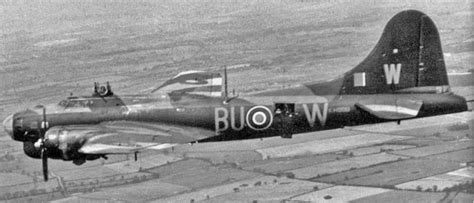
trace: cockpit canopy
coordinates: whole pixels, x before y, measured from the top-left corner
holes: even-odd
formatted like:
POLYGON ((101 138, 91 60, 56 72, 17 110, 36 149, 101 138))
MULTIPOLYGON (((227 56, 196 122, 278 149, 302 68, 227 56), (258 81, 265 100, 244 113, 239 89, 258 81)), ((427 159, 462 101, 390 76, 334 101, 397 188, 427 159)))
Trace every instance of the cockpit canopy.
POLYGON ((111 89, 109 82, 107 82, 105 86, 103 85, 101 86, 98 82, 94 82, 94 91, 91 98, 86 97, 82 98, 76 97, 68 97, 67 99, 63 100, 58 103, 58 106, 66 108, 82 108, 91 107, 94 102, 94 98, 96 97, 100 97, 104 100, 104 97, 110 97, 114 95, 114 94, 111 89))

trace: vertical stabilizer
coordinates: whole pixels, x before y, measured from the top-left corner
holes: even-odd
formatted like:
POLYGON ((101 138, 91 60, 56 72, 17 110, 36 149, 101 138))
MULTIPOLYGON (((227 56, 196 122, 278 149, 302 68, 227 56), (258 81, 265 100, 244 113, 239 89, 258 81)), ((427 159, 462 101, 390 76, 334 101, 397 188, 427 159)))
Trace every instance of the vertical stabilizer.
POLYGON ((438 30, 432 20, 422 12, 413 10, 407 10, 399 13, 392 18, 387 24, 380 39, 375 47, 365 59, 353 69, 346 73, 343 78, 340 94, 370 94, 389 93, 410 88, 419 87, 435 87, 445 89, 449 86, 438 30))

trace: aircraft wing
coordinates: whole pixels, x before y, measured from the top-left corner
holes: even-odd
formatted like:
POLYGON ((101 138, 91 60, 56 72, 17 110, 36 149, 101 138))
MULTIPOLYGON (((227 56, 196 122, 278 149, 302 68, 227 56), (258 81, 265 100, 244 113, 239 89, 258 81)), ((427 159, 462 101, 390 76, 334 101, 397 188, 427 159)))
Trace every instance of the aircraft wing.
POLYGON ((195 141, 215 135, 214 131, 199 128, 180 126, 168 124, 159 124, 140 122, 121 121, 117 122, 110 122, 87 126, 58 126, 54 127, 71 135, 72 139, 81 140, 85 140, 82 145, 78 150, 80 153, 89 154, 123 154, 132 153, 145 150, 159 150, 169 148, 179 144, 189 143, 195 141))

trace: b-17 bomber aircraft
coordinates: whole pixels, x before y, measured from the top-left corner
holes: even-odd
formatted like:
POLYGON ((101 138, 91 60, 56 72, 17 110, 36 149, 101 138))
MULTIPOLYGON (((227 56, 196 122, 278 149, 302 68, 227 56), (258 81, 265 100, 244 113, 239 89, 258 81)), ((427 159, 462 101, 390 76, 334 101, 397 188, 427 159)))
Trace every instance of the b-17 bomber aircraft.
POLYGON ((180 73, 146 95, 126 95, 120 96, 113 93, 109 84, 102 86, 94 84, 94 94, 90 96, 70 97, 56 104, 35 107, 11 115, 3 121, 4 129, 13 139, 24 143, 24 151, 27 156, 43 159, 44 179, 48 179, 47 158, 60 159, 80 164, 112 154, 136 153, 144 150, 169 148, 177 144, 281 136, 288 139, 294 134, 356 125, 390 121, 399 122, 403 120, 466 111, 467 107, 465 99, 450 92, 444 59, 437 28, 431 19, 423 13, 415 10, 407 10, 397 14, 387 24, 379 41, 371 52, 361 63, 338 78, 323 83, 311 83, 287 89, 267 91, 243 96, 232 96, 227 94, 227 73, 223 74, 200 71, 189 71, 180 73))

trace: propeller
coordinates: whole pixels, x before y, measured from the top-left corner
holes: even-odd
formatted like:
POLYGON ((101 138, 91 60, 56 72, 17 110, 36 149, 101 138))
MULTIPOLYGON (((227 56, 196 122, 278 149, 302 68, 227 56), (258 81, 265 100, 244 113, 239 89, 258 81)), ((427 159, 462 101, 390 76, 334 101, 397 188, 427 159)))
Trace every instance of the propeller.
POLYGON ((39 139, 37 143, 35 143, 35 146, 41 150, 42 167, 43 171, 44 180, 47 181, 48 181, 48 151, 46 146, 45 145, 45 134, 47 130, 48 126, 46 115, 46 108, 43 106, 38 106, 42 108, 42 112, 43 116, 41 124, 39 130, 39 139))

